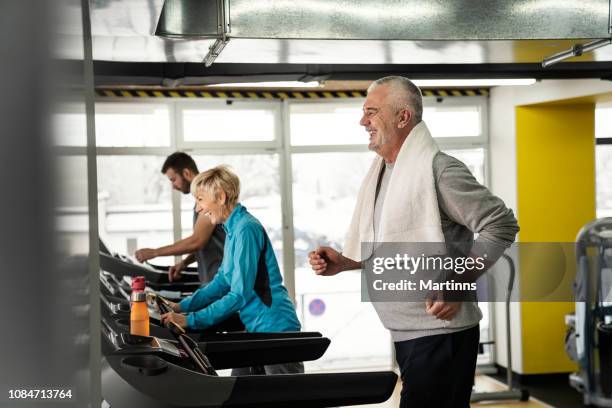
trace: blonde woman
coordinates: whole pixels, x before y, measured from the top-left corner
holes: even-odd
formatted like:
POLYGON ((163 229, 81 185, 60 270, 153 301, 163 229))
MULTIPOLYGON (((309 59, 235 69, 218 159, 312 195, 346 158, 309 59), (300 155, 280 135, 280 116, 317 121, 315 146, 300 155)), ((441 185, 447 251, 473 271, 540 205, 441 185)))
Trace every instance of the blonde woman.
MULTIPOLYGON (((210 283, 179 303, 171 304, 175 313, 169 313, 162 316, 163 324, 173 321, 181 326, 196 329, 204 329, 222 321, 236 312, 240 312, 240 317, 248 332, 275 332, 300 331, 300 325, 293 305, 284 286, 276 258, 270 241, 262 224, 239 203, 240 183, 239 178, 225 166, 221 165, 208 170, 196 176, 191 183, 191 191, 196 199, 196 211, 201 215, 207 216, 214 225, 221 224, 227 233, 222 263, 216 276, 210 283)), ((300 363, 265 366, 267 373, 303 372, 303 365, 300 363)))

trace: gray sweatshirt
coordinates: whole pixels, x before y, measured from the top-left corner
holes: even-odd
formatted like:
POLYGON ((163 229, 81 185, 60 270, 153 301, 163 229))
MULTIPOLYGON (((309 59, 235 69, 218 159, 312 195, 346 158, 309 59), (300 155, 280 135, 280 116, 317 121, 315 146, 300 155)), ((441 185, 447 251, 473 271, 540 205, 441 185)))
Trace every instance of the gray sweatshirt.
MULTIPOLYGON (((455 158, 439 151, 433 159, 433 171, 443 235, 446 243, 471 243, 474 239, 474 232, 479 234, 476 244, 487 248, 488 260, 494 261, 513 243, 519 228, 512 210, 508 209, 500 198, 495 196, 475 179, 465 164, 455 158)), ((478 324, 483 315, 475 302, 464 302, 458 314, 450 321, 439 320, 425 312, 425 305, 420 302, 372 302, 382 322, 390 331, 394 341, 403 341, 431 335, 449 333, 468 329, 478 324)), ((378 186, 374 212, 374 227, 375 235, 378 228, 387 185, 393 169, 393 165, 386 165, 378 186)))

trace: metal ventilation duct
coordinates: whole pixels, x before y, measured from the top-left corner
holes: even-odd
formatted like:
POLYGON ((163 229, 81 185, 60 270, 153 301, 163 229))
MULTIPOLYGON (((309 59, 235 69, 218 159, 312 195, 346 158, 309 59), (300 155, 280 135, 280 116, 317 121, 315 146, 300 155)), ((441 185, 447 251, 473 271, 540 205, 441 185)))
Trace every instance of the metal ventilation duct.
POLYGON ((213 0, 165 0, 163 7, 156 29, 155 34, 161 36, 172 38, 216 38, 223 34, 222 24, 223 20, 223 12, 221 8, 224 6, 223 1, 213 0))
POLYGON ((157 31, 161 36, 164 32, 175 37, 191 38, 209 36, 222 28, 216 23, 224 20, 222 12, 227 9, 228 35, 232 38, 370 40, 513 40, 538 39, 577 39, 604 38, 610 36, 610 0, 487 0, 457 0, 453 1, 435 0, 270 0, 263 1, 237 0, 165 0, 157 31))
MULTIPOLYGON (((94 59, 101 61, 150 62, 201 62, 215 53, 219 54, 216 63, 309 64, 443 64, 540 63, 544 57, 566 50, 578 42, 610 37, 610 0, 453 0, 198 0, 91 0, 94 59)), ((69 26, 62 26, 62 32, 66 38, 65 56, 72 55, 82 47, 69 26)), ((607 47, 579 58, 579 61, 612 61, 612 47, 607 47)))

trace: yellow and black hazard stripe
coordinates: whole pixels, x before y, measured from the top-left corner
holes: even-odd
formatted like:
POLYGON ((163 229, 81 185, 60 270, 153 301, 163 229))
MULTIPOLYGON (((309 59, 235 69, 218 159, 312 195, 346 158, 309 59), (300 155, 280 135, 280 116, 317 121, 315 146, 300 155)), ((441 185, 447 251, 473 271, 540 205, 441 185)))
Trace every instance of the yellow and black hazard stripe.
POLYGON ((423 96, 444 97, 454 97, 477 96, 489 96, 489 90, 485 88, 478 88, 476 89, 426 89, 422 90, 423 96))
MULTIPOLYGON (((95 90, 99 97, 130 98, 210 98, 233 99, 265 99, 269 100, 280 99, 292 99, 296 100, 307 99, 331 99, 364 98, 367 92, 363 90, 331 91, 318 90, 308 91, 288 91, 266 90, 162 90, 140 89, 115 89, 99 88, 95 90)), ((488 96, 488 89, 477 88, 479 89, 423 89, 423 96, 445 97, 488 96)))

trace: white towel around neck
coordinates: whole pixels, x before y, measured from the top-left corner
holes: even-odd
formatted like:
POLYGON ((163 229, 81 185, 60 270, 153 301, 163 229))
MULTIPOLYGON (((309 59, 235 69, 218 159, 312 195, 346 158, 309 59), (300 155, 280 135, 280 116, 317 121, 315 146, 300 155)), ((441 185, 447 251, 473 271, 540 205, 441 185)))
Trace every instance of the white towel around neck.
POLYGON ((420 122, 410 133, 404 142, 395 162, 384 200, 379 229, 375 238, 373 222, 376 189, 379 175, 384 164, 383 158, 379 156, 375 159, 361 186, 350 226, 346 237, 343 255, 358 262, 367 259, 373 254, 371 245, 365 246, 362 254, 362 243, 383 242, 444 242, 433 174, 433 160, 439 149, 424 122, 420 122))

